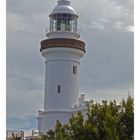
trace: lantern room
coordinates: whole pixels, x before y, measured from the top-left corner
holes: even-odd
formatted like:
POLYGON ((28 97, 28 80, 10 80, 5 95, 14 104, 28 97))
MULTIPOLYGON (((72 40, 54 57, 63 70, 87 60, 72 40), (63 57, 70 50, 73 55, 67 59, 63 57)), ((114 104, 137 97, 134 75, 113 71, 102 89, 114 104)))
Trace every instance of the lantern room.
POLYGON ((51 14, 49 15, 50 19, 50 30, 49 30, 50 32, 65 31, 76 33, 77 31, 77 21, 78 17, 75 11, 71 6, 71 2, 66 0, 59 0, 57 5, 53 10, 51 14))

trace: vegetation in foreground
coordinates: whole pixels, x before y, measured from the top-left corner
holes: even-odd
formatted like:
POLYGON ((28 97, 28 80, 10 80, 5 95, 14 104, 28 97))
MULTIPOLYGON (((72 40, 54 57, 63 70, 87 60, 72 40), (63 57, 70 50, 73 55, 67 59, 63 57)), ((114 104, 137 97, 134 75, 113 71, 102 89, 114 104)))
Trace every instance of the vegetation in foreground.
POLYGON ((70 119, 68 124, 66 124, 62 125, 60 121, 58 119, 56 122, 55 130, 50 130, 46 133, 47 134, 42 136, 41 140, 133 140, 134 138, 134 105, 133 100, 134 99, 129 96, 126 101, 124 100, 119 104, 117 104, 115 100, 109 102, 105 100, 100 104, 98 103, 94 103, 92 100, 88 105, 88 110, 87 117, 88 117, 86 121, 84 121, 83 116, 81 112, 78 112, 76 116, 72 115, 70 119))

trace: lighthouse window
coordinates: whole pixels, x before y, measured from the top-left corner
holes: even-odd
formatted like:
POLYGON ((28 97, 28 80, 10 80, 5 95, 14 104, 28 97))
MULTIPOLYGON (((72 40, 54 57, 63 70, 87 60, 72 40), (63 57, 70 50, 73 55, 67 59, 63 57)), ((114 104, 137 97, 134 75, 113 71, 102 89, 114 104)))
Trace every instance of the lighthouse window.
POLYGON ((57 16, 57 30, 63 30, 70 31, 70 18, 68 14, 61 14, 57 16))
POLYGON ((76 76, 77 72, 77 66, 73 66, 73 74, 75 74, 76 76))
POLYGON ((66 31, 77 32, 77 17, 75 15, 67 14, 53 14, 55 15, 51 15, 50 18, 51 18, 50 21, 50 30, 51 32, 56 31, 62 30, 63 32, 63 30, 66 31))
POLYGON ((61 87, 62 86, 58 85, 57 90, 58 93, 62 92, 61 91, 61 87))

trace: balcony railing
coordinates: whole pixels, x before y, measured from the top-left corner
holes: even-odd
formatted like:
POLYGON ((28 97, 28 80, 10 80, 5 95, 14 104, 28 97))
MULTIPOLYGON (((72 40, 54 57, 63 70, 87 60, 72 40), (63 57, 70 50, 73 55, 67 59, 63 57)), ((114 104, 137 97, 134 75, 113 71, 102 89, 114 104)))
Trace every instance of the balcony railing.
POLYGON ((71 32, 77 34, 81 34, 81 29, 78 28, 77 31, 70 31, 61 29, 59 30, 50 31, 50 30, 47 26, 46 31, 46 37, 49 33, 54 32, 64 32, 62 31, 67 32, 71 32))

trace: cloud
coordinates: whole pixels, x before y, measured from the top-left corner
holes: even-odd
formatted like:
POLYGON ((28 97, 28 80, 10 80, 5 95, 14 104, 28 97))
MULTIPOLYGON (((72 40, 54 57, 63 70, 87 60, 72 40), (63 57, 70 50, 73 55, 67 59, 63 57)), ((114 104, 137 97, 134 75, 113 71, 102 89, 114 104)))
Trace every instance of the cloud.
POLYGON ((20 130, 28 130, 30 128, 37 128, 36 123, 36 117, 34 116, 25 116, 24 118, 22 117, 13 117, 7 118, 7 127, 9 130, 15 128, 13 129, 20 130))
POLYGON ((112 100, 116 100, 118 104, 119 103, 123 100, 122 99, 126 100, 129 95, 132 97, 134 96, 133 89, 133 87, 129 88, 126 89, 124 88, 119 89, 121 88, 104 89, 92 89, 89 91, 88 89, 88 93, 86 90, 82 91, 83 93, 84 91, 86 100, 94 100, 92 101, 97 102, 101 103, 103 99, 104 100, 109 100, 107 101, 112 100))
POLYGON ((31 115, 37 115, 37 109, 39 109, 43 107, 42 100, 43 102, 43 88, 44 86, 42 84, 43 81, 38 77, 33 76, 29 75, 16 74, 15 72, 15 74, 11 74, 11 76, 8 76, 7 81, 7 116, 10 117, 17 117, 31 115))
POLYGON ((88 0, 86 1, 82 1, 82 3, 79 7, 79 2, 80 1, 74 2, 74 6, 76 2, 76 6, 79 12, 80 20, 81 27, 90 28, 96 28, 100 30, 111 30, 118 31, 118 28, 120 32, 121 31, 131 31, 126 29, 129 26, 133 26, 133 0, 129 0, 124 2, 115 0, 94 0, 92 1, 88 0), (119 26, 114 26, 119 22, 124 25, 119 27, 121 27, 121 30, 117 27, 119 26))
POLYGON ((88 86, 89 89, 89 86, 95 89, 98 88, 117 88, 119 87, 126 88, 132 85, 133 85, 133 37, 133 33, 129 33, 111 32, 113 33, 107 32, 101 32, 97 31, 91 32, 89 30, 85 32, 88 33, 84 36, 83 36, 87 41, 86 46, 86 50, 87 52, 82 60, 81 65, 81 85, 82 89, 87 86, 88 86))

